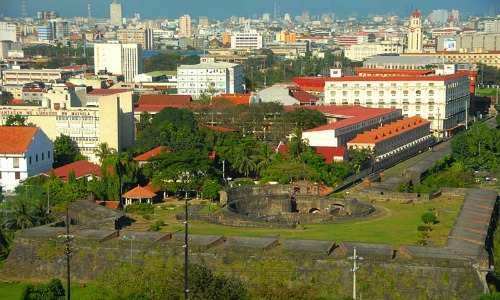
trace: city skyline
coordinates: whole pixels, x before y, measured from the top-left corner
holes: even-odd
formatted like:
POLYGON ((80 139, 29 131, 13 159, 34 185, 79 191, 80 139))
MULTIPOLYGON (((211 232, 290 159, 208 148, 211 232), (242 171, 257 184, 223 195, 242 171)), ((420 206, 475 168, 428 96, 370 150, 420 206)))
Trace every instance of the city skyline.
MULTIPOLYGON (((276 2, 277 13, 282 15, 286 13, 298 15, 307 10, 313 15, 332 12, 339 18, 354 16, 385 15, 389 14, 406 15, 413 9, 419 8, 426 14, 435 9, 458 9, 464 12, 464 15, 481 15, 497 13, 498 6, 494 0, 480 0, 473 2, 465 0, 445 0, 438 3, 430 0, 417 1, 409 0, 396 1, 390 0, 374 3, 368 0, 358 0, 347 3, 334 0, 319 0, 306 2, 298 0, 282 0, 276 2)), ((230 5, 234 2, 227 0, 212 0, 208 6, 205 1, 197 0, 189 0, 167 5, 162 0, 148 0, 149 5, 144 5, 143 1, 133 0, 121 1, 123 5, 124 17, 130 17, 135 13, 140 13, 143 18, 176 18, 187 13, 193 16, 207 16, 211 18, 226 18, 234 15, 239 16, 259 16, 265 13, 274 14, 274 1, 264 0, 256 0, 251 2, 243 1, 238 5, 230 5), (164 9, 157 9, 160 5, 164 9), (225 8, 222 12, 221 7, 225 8)), ((32 0, 27 0, 27 12, 29 16, 35 16, 36 12, 42 10, 54 10, 64 17, 87 16, 87 6, 88 0, 72 0, 73 4, 69 7, 64 0, 50 0, 46 1, 32 0)), ((0 16, 21 16, 21 6, 20 1, 8 0, 0 0, 0 16)), ((109 1, 103 1, 91 0, 92 8, 92 15, 97 18, 109 18, 109 1)))

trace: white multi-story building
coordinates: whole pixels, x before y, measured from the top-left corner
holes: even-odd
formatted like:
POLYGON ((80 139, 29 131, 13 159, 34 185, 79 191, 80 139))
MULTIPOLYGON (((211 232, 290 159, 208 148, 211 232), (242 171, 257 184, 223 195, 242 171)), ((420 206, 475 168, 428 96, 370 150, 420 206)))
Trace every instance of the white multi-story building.
POLYGON ((101 143, 107 143, 109 147, 121 151, 133 145, 135 134, 135 123, 133 113, 132 93, 126 90, 114 89, 94 90, 87 94, 85 89, 72 90, 68 87, 54 87, 46 93, 45 98, 40 106, 0 106, 0 125, 5 123, 8 116, 19 115, 27 117, 27 122, 34 124, 42 129, 52 141, 61 135, 67 135, 74 141, 82 154, 94 162, 98 161, 95 151, 101 143))
POLYGON ((407 39, 407 53, 423 53, 423 47, 422 18, 421 11, 417 10, 412 13, 410 19, 410 23, 408 28, 407 39))
POLYGON ((0 146, 0 185, 3 192, 7 191, 10 192, 14 191, 21 181, 31 176, 46 172, 52 168, 53 160, 53 145, 45 133, 40 128, 34 127, 26 127, 20 126, 16 127, 0 126, 0 135, 1 139, 0 146))
POLYGON ((256 31, 247 31, 245 32, 236 32, 232 34, 231 39, 231 49, 259 49, 263 48, 263 38, 262 34, 256 31))
POLYGON ((244 93, 244 74, 242 65, 222 62, 204 62, 196 65, 182 65, 177 68, 178 88, 178 93, 184 95, 190 95, 195 99, 200 97, 204 93, 225 94, 244 93))
POLYGON ((10 41, 15 42, 17 41, 16 26, 15 24, 4 22, 0 22, 0 41, 10 41))
POLYGON ((470 99, 468 75, 461 72, 445 75, 413 76, 350 76, 328 79, 325 84, 324 102, 328 104, 345 105, 360 105, 369 107, 392 108, 402 109, 403 114, 408 117, 420 116, 431 121, 431 128, 437 135, 447 136, 451 130, 461 125, 465 121, 466 109, 469 105, 470 99))
POLYGON ((114 1, 110 4, 110 21, 111 25, 116 26, 120 26, 123 24, 122 13, 122 7, 121 3, 116 2, 116 0, 112 0, 114 1))
POLYGON ((346 48, 345 52, 345 56, 351 60, 356 61, 362 61, 366 59, 377 55, 388 54, 399 54, 403 52, 403 47, 401 44, 388 41, 384 41, 379 43, 368 43, 356 44, 346 48))
POLYGON ((58 81, 69 79, 73 73, 72 71, 68 71, 60 69, 9 69, 3 71, 2 78, 4 85, 22 85, 27 83, 36 82, 50 83, 54 83, 58 81))
POLYGON ((106 43, 98 43, 94 44, 94 62, 95 74, 99 74, 99 72, 105 71, 114 75, 123 75, 125 82, 134 82, 134 77, 143 72, 143 65, 142 48, 140 44, 124 44, 114 41, 106 43))
POLYGON ((184 15, 179 18, 179 37, 191 37, 192 35, 192 23, 190 15, 184 15))

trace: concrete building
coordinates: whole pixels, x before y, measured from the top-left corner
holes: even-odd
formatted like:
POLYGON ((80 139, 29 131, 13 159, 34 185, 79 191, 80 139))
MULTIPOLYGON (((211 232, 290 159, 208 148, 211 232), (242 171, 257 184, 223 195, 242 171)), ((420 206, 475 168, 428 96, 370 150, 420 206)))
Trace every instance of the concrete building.
POLYGON ((36 30, 37 34, 38 41, 44 42, 48 42, 53 40, 54 39, 53 32, 51 28, 51 25, 47 24, 45 25, 37 26, 36 30))
POLYGON ((346 144, 349 149, 368 149, 373 151, 376 165, 380 166, 391 165, 423 150, 427 150, 434 140, 430 130, 430 122, 418 116, 415 116, 410 118, 399 120, 393 122, 360 134, 346 144))
POLYGON ((124 44, 117 42, 110 42, 106 43, 94 43, 94 64, 95 74, 105 71, 114 75, 123 75, 125 82, 134 82, 134 77, 143 72, 143 65, 142 48, 140 44, 124 44))
POLYGON ((477 53, 495 51, 500 51, 500 33, 463 33, 459 34, 451 34, 445 35, 438 37, 437 42, 437 52, 445 51, 449 52, 472 53, 477 53))
POLYGON ((74 73, 70 71, 59 69, 9 69, 3 71, 2 76, 3 85, 22 85, 27 83, 36 82, 51 83, 55 83, 59 81, 64 81, 70 78, 74 73))
POLYGON ((368 43, 356 44, 349 47, 344 50, 344 55, 351 60, 356 61, 363 61, 368 58, 378 55, 393 54, 399 54, 403 52, 403 47, 401 44, 388 41, 383 41, 379 43, 368 43))
POLYGON ((40 128, 34 127, 16 127, 0 126, 0 135, 1 139, 0 148, 0 183, 1 191, 13 192, 20 182, 30 177, 47 171, 52 168, 53 160, 53 145, 45 133, 40 128))
POLYGON ((443 60, 436 56, 431 55, 413 54, 414 55, 409 55, 389 56, 379 55, 368 58, 362 65, 366 68, 391 69, 407 69, 411 70, 418 69, 426 69, 430 65, 435 65, 442 64, 443 60))
POLYGON ((344 146, 358 134, 396 120, 402 118, 401 110, 396 109, 372 108, 357 106, 347 106, 326 105, 322 106, 312 106, 307 109, 313 109, 322 112, 327 118, 329 123, 322 126, 304 131, 302 135, 303 140, 307 141, 310 146, 315 147, 340 147, 344 146))
POLYGON ((135 132, 133 110, 132 95, 130 91, 117 89, 95 90, 87 94, 84 87, 83 91, 65 91, 63 87, 46 94, 46 99, 41 106, 0 106, 0 124, 4 124, 9 115, 19 115, 27 117, 27 122, 32 123, 41 128, 52 141, 62 134, 67 135, 75 142, 82 154, 94 162, 99 161, 94 152, 101 143, 107 143, 109 147, 122 151, 133 145, 135 132))
POLYGON ((184 15, 179 18, 179 37, 184 37, 188 38, 192 36, 192 23, 190 15, 184 15))
POLYGON ((144 33, 145 39, 143 47, 146 50, 153 50, 154 48, 154 30, 151 28, 147 28, 144 33))
POLYGON ((500 33, 500 19, 495 19, 497 20, 488 20, 484 22, 484 32, 489 33, 500 33))
POLYGON ((0 41, 7 41, 16 42, 17 40, 17 36, 16 31, 17 33, 17 27, 15 24, 4 22, 0 22, 0 41))
POLYGON ((110 13, 110 24, 114 26, 121 26, 123 23, 122 11, 122 7, 121 3, 116 2, 116 0, 112 0, 114 1, 110 4, 110 9, 109 7, 110 13))
POLYGON ((439 136, 448 136, 458 127, 464 124, 466 108, 470 106, 469 79, 468 73, 458 72, 449 75, 407 76, 350 76, 328 79, 325 84, 324 102, 328 104, 345 105, 359 105, 371 107, 390 108, 396 108, 401 109, 404 115, 409 117, 420 116, 431 121, 431 129, 439 136))
MULTIPOLYGON (((443 52, 430 53, 416 54, 403 54, 399 57, 403 60, 413 61, 413 65, 419 65, 425 68, 422 63, 418 64, 418 62, 435 62, 430 64, 436 65, 444 63, 449 64, 482 64, 493 67, 500 68, 500 51, 480 52, 470 52, 466 53, 456 52, 443 51, 443 52)), ((368 66, 372 64, 367 64, 368 66)))
POLYGON ((231 49, 263 49, 263 38, 262 34, 254 30, 252 31, 240 32, 236 32, 232 34, 231 39, 231 49))
POLYGON ((144 29, 129 28, 127 29, 120 29, 116 31, 116 38, 120 43, 125 44, 140 44, 144 50, 146 47, 146 33, 144 29))
POLYGON ((407 51, 405 52, 412 53, 423 53, 423 44, 422 21, 422 16, 421 11, 417 10, 412 13, 410 19, 410 23, 408 28, 407 39, 407 51))
POLYGON ((196 99, 200 97, 204 93, 210 92, 211 89, 214 94, 233 93, 244 93, 244 76, 243 67, 237 64, 218 62, 206 62, 195 65, 182 65, 177 68, 178 88, 178 94, 189 95, 196 99))
POLYGON ((291 59, 295 59, 299 57, 303 57, 310 52, 310 45, 309 41, 299 41, 301 42, 275 43, 267 43, 266 48, 272 51, 274 55, 280 56, 284 56, 291 59))

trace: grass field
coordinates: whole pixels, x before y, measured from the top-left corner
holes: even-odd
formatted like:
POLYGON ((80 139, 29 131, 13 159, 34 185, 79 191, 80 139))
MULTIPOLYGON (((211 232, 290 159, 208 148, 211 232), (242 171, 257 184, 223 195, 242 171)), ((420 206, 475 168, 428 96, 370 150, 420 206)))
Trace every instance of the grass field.
POLYGON ((497 89, 495 88, 477 88, 476 91, 475 95, 478 96, 496 96, 497 94, 497 89))
MULTIPOLYGON (((0 299, 5 300, 17 300, 21 299, 22 294, 27 283, 4 283, 0 282, 0 299)), ((83 287, 79 285, 72 285, 71 294, 72 299, 85 300, 95 300, 97 295, 96 289, 91 286, 83 287)))
MULTIPOLYGON (((301 228, 290 229, 245 228, 225 226, 197 221, 190 221, 190 232, 194 234, 204 234, 234 236, 278 236, 283 238, 300 239, 310 239, 344 241, 351 241, 389 244, 395 246, 406 244, 417 244, 418 238, 417 226, 421 224, 420 216, 429 209, 436 209, 440 223, 435 225, 431 235, 431 242, 437 246, 443 246, 446 242, 447 236, 462 205, 464 199, 450 199, 442 197, 427 203, 413 204, 385 203, 378 204, 378 208, 384 212, 379 216, 369 219, 336 224, 305 225, 301 228)), ((175 218, 175 213, 182 211, 182 202, 178 202, 179 207, 174 210, 157 209, 151 221, 137 217, 138 222, 132 226, 131 230, 145 230, 156 220, 162 220, 167 224, 161 231, 170 232, 183 231, 183 224, 175 218)))

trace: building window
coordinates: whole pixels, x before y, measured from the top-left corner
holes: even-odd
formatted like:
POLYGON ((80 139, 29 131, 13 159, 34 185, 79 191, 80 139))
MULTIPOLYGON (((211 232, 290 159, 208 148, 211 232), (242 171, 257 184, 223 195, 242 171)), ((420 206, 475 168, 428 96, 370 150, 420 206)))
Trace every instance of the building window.
POLYGON ((49 160, 51 156, 51 152, 49 151, 48 150, 47 155, 47 156, 49 160))
POLYGON ((45 158, 45 155, 43 151, 41 156, 42 162, 45 158))
POLYGON ((421 96, 421 91, 419 90, 417 90, 416 93, 417 96, 421 96))
POLYGON ((38 162, 39 158, 37 153, 35 156, 35 161, 38 162))
POLYGON ((29 159, 29 163, 31 166, 32 162, 32 158, 30 155, 29 159))
POLYGON ((19 168, 19 158, 13 158, 13 168, 19 168))
POLYGON ((20 172, 15 172, 15 179, 18 180, 20 179, 20 172))

